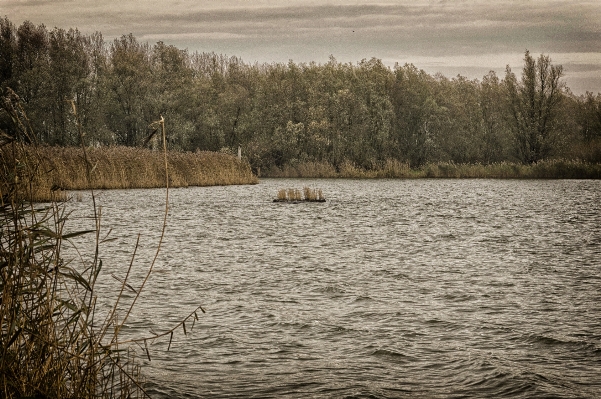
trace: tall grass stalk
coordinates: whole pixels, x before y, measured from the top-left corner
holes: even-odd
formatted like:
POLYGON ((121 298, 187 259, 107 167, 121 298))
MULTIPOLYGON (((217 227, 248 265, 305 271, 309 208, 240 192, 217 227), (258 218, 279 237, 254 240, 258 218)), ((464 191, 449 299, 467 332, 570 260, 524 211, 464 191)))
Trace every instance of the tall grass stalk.
POLYGON ((282 189, 278 191, 276 199, 274 199, 274 202, 298 202, 302 201, 311 202, 325 202, 325 198, 321 189, 316 189, 308 187, 304 187, 302 191, 294 188, 282 189))
MULTIPOLYGON (((147 396, 137 354, 129 344, 136 343, 144 344, 144 355, 150 359, 147 342, 162 337, 169 337, 169 348, 174 334, 181 329, 186 333, 186 322, 198 320, 197 310, 205 311, 198 306, 170 330, 132 339, 121 340, 120 333, 152 272, 164 236, 169 194, 169 172, 167 166, 164 120, 157 121, 163 133, 163 151, 165 166, 166 203, 161 236, 154 259, 143 281, 136 289, 129 277, 137 250, 137 243, 127 271, 121 282, 120 292, 112 308, 103 319, 96 310, 97 297, 96 282, 102 270, 102 261, 99 255, 101 219, 100 211, 93 201, 95 225, 93 230, 69 232, 64 204, 54 201, 42 205, 35 201, 36 183, 42 174, 42 158, 27 127, 26 119, 18 106, 18 99, 6 96, 2 105, 3 109, 13 121, 14 129, 0 136, 0 398, 126 398, 147 396), (95 246, 93 259, 78 263, 65 261, 62 255, 63 244, 80 235, 93 235, 95 246), (126 289, 135 290, 136 296, 125 307, 125 314, 119 314, 126 289)), ((82 147, 86 179, 92 179, 96 169, 90 156, 82 147)))

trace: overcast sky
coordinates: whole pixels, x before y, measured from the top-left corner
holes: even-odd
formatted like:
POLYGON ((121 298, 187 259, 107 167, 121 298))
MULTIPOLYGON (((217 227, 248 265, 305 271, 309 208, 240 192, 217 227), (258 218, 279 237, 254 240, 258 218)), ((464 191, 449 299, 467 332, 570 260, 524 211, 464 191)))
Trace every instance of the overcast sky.
POLYGON ((542 53, 550 56, 554 64, 563 64, 566 84, 576 93, 601 92, 601 0, 579 1, 531 0, 387 0, 352 1, 338 0, 120 0, 0 0, 0 13, 19 26, 25 19, 52 28, 76 28, 87 34, 100 31, 107 41, 131 32, 140 41, 152 44, 160 41, 193 51, 201 51, 240 56, 245 62, 326 62, 331 54, 340 62, 356 62, 376 56, 388 65, 411 63, 431 74, 440 72, 449 77, 460 75, 481 79, 490 69, 502 76, 508 63, 517 74, 521 71, 523 55, 527 48, 535 57, 542 53))

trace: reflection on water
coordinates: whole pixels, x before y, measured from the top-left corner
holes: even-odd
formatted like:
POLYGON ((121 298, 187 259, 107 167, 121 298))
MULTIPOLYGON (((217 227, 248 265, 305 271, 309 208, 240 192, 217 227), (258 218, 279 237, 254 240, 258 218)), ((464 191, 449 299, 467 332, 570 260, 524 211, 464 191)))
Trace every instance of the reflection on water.
MULTIPOLYGON (((180 333, 166 353, 167 341, 151 345, 152 362, 145 362, 151 391, 156 397, 466 397, 601 397, 601 181, 425 180, 264 180, 258 185, 177 189, 170 191, 169 225, 156 268, 127 332, 139 335, 151 329, 164 331, 201 303, 206 310, 188 337, 180 333), (320 187, 329 202, 296 204, 272 203, 279 188, 320 187)), ((151 261, 160 233, 164 200, 163 190, 104 191, 98 196, 105 228, 117 239, 100 247, 105 266, 102 303, 111 303, 112 273, 125 274, 138 232, 142 243, 134 265, 135 278, 140 279, 151 261)), ((73 202, 72 226, 89 224, 90 204, 73 202)))

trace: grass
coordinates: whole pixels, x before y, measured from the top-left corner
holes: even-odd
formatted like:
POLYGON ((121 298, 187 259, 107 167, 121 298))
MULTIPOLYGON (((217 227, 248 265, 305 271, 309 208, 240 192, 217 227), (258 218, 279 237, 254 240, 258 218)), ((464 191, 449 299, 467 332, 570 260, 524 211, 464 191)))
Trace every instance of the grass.
POLYGON ((43 205, 37 202, 38 186, 61 176, 70 164, 73 169, 70 181, 86 181, 89 186, 95 171, 101 163, 96 152, 83 149, 78 154, 79 164, 64 162, 60 171, 48 167, 48 149, 22 144, 33 140, 26 118, 13 98, 7 97, 1 105, 15 123, 11 134, 0 134, 0 398, 125 398, 148 397, 134 344, 138 344, 144 356, 151 359, 147 343, 160 338, 169 339, 169 349, 174 333, 181 330, 186 334, 198 318, 197 311, 202 309, 199 305, 170 330, 127 340, 121 339, 121 332, 152 273, 166 229, 170 179, 163 120, 158 121, 163 133, 163 172, 165 191, 165 209, 161 234, 155 255, 142 281, 134 282, 130 277, 138 244, 134 247, 129 265, 116 278, 121 281, 120 290, 111 309, 103 309, 102 316, 96 311, 97 293, 95 285, 102 268, 99 247, 102 241, 100 215, 92 190, 92 202, 95 228, 87 231, 69 231, 68 215, 56 189, 45 187, 44 191, 52 201, 43 205), (95 242, 94 256, 74 261, 65 260, 62 255, 63 246, 72 239, 83 234, 95 242))
POLYGON ((115 311, 104 322, 96 319, 95 283, 102 266, 99 256, 78 266, 65 261, 60 254, 64 243, 77 236, 86 234, 99 238, 95 231, 67 232, 67 216, 63 207, 55 201, 43 206, 23 197, 26 193, 33 195, 36 190, 31 190, 33 178, 39 172, 31 150, 12 142, 1 146, 2 160, 0 222, 0 396, 6 398, 34 397, 46 398, 144 397, 143 384, 135 353, 118 345, 118 325, 115 311))
POLYGON ((304 199, 305 201, 316 202, 321 202, 325 201, 325 197, 324 197, 321 189, 315 189, 307 187, 304 187, 303 190, 304 199))
MULTIPOLYGON (((38 201, 47 201, 64 199, 65 195, 62 191, 67 190, 149 188, 165 187, 166 171, 162 152, 152 151, 147 149, 127 147, 112 147, 86 148, 86 155, 91 167, 90 176, 87 175, 83 149, 76 147, 41 147, 25 146, 21 158, 12 158, 16 163, 15 167, 20 168, 26 166, 35 170, 31 187, 35 189, 34 196, 38 201)), ((239 161, 235 156, 220 153, 206 152, 181 152, 169 151, 167 155, 169 187, 178 187, 245 184, 255 184, 259 181, 252 173, 248 163, 239 161)))
POLYGON ((263 172, 263 177, 292 178, 484 178, 507 179, 601 179, 601 164, 577 160, 559 159, 551 159, 528 165, 506 162, 487 164, 459 164, 451 162, 437 163, 430 163, 417 168, 411 168, 408 164, 393 160, 389 160, 378 165, 372 169, 361 168, 348 161, 343 162, 337 169, 327 163, 314 163, 300 164, 296 166, 287 166, 282 169, 274 168, 263 172))

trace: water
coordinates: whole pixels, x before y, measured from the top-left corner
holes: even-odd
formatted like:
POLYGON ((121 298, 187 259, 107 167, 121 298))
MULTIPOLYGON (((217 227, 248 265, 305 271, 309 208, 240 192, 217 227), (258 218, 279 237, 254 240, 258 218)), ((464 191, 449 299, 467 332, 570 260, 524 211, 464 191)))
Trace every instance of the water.
MULTIPOLYGON (((265 180, 255 186, 171 189, 167 232, 157 264, 134 315, 128 322, 128 334, 167 330, 200 304, 206 311, 186 337, 180 328, 167 352, 168 340, 159 340, 150 346, 151 361, 144 360, 150 393, 157 398, 286 397, 461 398, 466 397, 601 398, 601 181, 450 180, 265 180), (301 188, 306 185, 322 188, 328 203, 285 204, 270 202, 280 188, 301 188)), ((106 270, 99 286, 108 290, 117 283, 108 274, 125 275, 138 232, 142 242, 134 263, 134 285, 138 285, 154 254, 161 228, 164 194, 160 189, 100 192, 103 225, 116 239, 100 247, 106 270)), ((74 226, 86 225, 91 206, 85 197, 83 203, 72 202, 74 226)), ((101 306, 113 300, 103 298, 101 306)))

